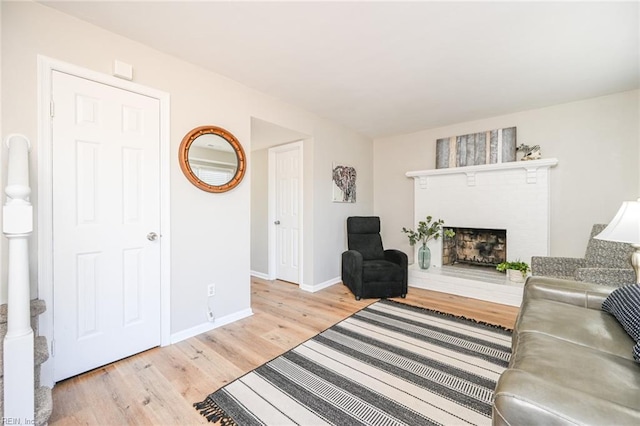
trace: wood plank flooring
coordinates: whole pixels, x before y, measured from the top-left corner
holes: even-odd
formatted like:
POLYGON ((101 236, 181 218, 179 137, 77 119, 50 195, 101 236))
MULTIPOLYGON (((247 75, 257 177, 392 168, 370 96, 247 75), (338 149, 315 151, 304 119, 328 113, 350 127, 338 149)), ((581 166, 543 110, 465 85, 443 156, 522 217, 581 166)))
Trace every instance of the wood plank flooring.
MULTIPOLYGON (((252 278, 252 302, 253 316, 164 348, 156 348, 59 383, 53 389, 53 412, 49 425, 155 424, 203 424, 207 421, 192 407, 192 403, 202 400, 210 393, 264 363, 292 348, 377 300, 373 299, 357 301, 345 286, 338 284, 316 293, 303 292, 295 285, 279 281, 268 281, 252 278)), ((410 288, 406 299, 395 299, 403 302, 512 328, 517 314, 518 308, 424 290, 410 288)))

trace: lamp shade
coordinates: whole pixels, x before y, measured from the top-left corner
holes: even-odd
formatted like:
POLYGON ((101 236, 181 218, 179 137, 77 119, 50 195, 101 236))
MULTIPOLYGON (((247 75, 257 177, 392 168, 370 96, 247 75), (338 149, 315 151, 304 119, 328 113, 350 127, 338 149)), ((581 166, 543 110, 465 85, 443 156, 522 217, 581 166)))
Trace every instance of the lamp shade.
POLYGON ((640 244, 640 201, 625 201, 620 208, 612 220, 605 229, 593 238, 603 240, 635 244, 640 244))

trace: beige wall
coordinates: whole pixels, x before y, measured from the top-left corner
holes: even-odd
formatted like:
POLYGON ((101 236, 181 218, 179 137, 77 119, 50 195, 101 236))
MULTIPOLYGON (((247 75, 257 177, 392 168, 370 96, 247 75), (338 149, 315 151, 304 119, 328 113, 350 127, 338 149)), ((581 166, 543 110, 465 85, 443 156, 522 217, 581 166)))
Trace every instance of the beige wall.
POLYGON ((268 229, 268 149, 253 150, 251 154, 253 160, 249 166, 251 168, 251 185, 252 189, 251 198, 251 259, 250 263, 251 271, 266 275, 268 274, 269 260, 268 229))
POLYGON ((372 143, 364 137, 344 138, 338 127, 322 129, 316 135, 316 148, 314 152, 314 173, 316 177, 314 184, 313 198, 316 214, 316 219, 314 225, 314 235, 317 246, 313 250, 321 250, 314 254, 314 276, 316 284, 341 276, 341 252, 346 249, 346 220, 347 216, 369 215, 373 212, 373 175, 372 170, 373 158, 372 143), (357 173, 356 186, 356 203, 332 203, 332 167, 335 162, 355 167, 357 173), (327 142, 327 149, 317 149, 317 138, 321 138, 327 142), (326 227, 327 223, 331 223, 332 227, 326 227), (332 274, 326 274, 325 271, 332 271, 332 274))
MULTIPOLYGON (((255 117, 313 136, 308 144, 309 156, 305 158, 305 166, 311 177, 304 183, 309 209, 305 218, 305 263, 320 264, 322 268, 304 268, 312 283, 326 281, 339 275, 339 256, 344 247, 343 241, 313 234, 319 229, 323 233, 343 227, 344 215, 352 211, 372 212, 373 205, 371 140, 340 127, 307 112, 250 89, 238 83, 41 5, 29 2, 4 2, 2 13, 2 136, 14 132, 24 133, 33 141, 37 141, 37 54, 43 55, 106 74, 111 74, 113 61, 117 59, 134 65, 134 82, 168 92, 171 97, 171 273, 171 333, 177 333, 206 323, 206 286, 216 282, 216 295, 212 303, 217 317, 230 315, 250 307, 250 251, 251 139, 251 120, 255 117), (181 139, 190 129, 203 124, 219 125, 233 133, 244 146, 248 159, 248 174, 238 188, 223 194, 212 194, 201 191, 187 181, 179 168, 177 154, 181 139), (363 177, 359 188, 362 198, 355 207, 335 206, 330 201, 331 193, 324 188, 330 183, 330 160, 349 162, 359 167, 363 177), (325 191, 318 196, 315 190, 325 191)), ((32 156, 33 201, 37 201, 37 151, 32 156)), ((37 266, 34 255, 31 268, 35 295, 37 266)), ((36 235, 32 240, 32 252, 36 253, 36 235)))
MULTIPOLYGON (((400 248, 412 254, 406 235, 401 233, 402 226, 413 227, 413 180, 404 176, 407 171, 431 169, 435 168, 435 143, 438 138, 460 135, 498 128, 516 126, 518 144, 540 145, 544 158, 556 157, 560 163, 551 171, 551 255, 583 257, 592 223, 606 223, 612 218, 623 200, 634 200, 640 195, 639 156, 639 90, 591 99, 469 122, 403 135, 374 140, 374 212, 381 216, 384 225, 383 236, 386 246, 400 248)), ((474 207, 470 206, 469 214, 473 214, 474 207)))
MULTIPOLYGON (((286 113, 284 108, 276 108, 277 103, 273 100, 267 103, 259 99, 255 99, 251 106, 254 124, 274 123, 280 128, 268 133, 270 137, 264 140, 259 135, 255 135, 259 143, 258 149, 293 141, 289 136, 293 133, 303 136, 304 167, 304 260, 303 283, 308 286, 313 286, 334 280, 340 276, 341 253, 346 249, 345 219, 350 215, 371 214, 373 210, 373 151, 371 139, 358 134, 336 124, 299 110, 286 113), (354 166, 358 172, 357 185, 358 203, 350 204, 332 203, 331 178, 332 165, 334 161, 354 166)), ((259 194, 252 194, 252 205, 256 200, 259 194)), ((254 218, 251 223, 267 221, 254 218)), ((255 269, 258 272, 267 272, 255 269)))
MULTIPOLYGON (((372 144, 370 139, 354 134, 349 134, 338 126, 326 125, 315 129, 315 137, 302 139, 304 158, 303 162, 304 208, 303 216, 304 228, 304 255, 303 283, 307 286, 316 286, 340 278, 341 254, 346 248, 346 217, 354 215, 370 215, 373 208, 372 144), (354 166, 357 172, 357 203, 332 203, 332 162, 337 162, 354 166)), ((262 274, 268 274, 268 259, 264 257, 268 252, 268 153, 268 148, 252 151, 252 192, 251 196, 252 224, 251 238, 252 246, 251 270, 262 274)))
MULTIPOLYGON (((252 214, 252 119, 256 118, 305 135, 305 213, 304 282, 314 286, 340 276, 340 253, 345 247, 345 218, 350 215, 381 214, 385 246, 410 250, 400 228, 413 225, 413 183, 404 176, 405 171, 434 168, 436 138, 516 125, 519 143, 541 144, 544 157, 557 157, 561 163, 552 172, 552 255, 582 255, 591 223, 609 221, 623 199, 634 199, 639 193, 638 91, 519 113, 376 140, 372 149, 371 140, 305 111, 248 88, 233 81, 33 2, 2 2, 2 70, 2 136, 18 131, 37 142, 37 53, 110 75, 115 58, 134 65, 134 81, 171 94, 171 119, 172 333, 182 331, 206 322, 204 301, 208 282, 218 284, 214 305, 217 317, 229 315, 249 307, 249 259, 261 256, 262 248, 251 249, 251 236, 252 214), (177 164, 177 148, 183 136, 195 126, 214 123, 232 132, 243 144, 248 157, 249 173, 239 187, 228 193, 215 195, 202 192, 187 182, 177 164), (331 166, 334 161, 352 165, 358 170, 358 202, 353 204, 331 203, 331 166)), ((37 151, 32 158, 33 201, 37 201, 37 151)), ((35 288, 36 263, 33 259, 31 269, 35 288)), ((36 251, 34 234, 31 251, 36 251)), ((0 268, 6 267, 6 254, 0 268)), ((258 162, 265 156, 256 155, 258 162)))
MULTIPOLYGON (((249 141, 247 98, 250 92, 245 87, 106 31, 38 4, 28 3, 5 3, 2 23, 3 41, 3 68, 2 93, 4 133, 25 133, 37 147, 37 54, 43 55, 106 74, 111 74, 113 60, 118 59, 134 65, 134 81, 169 93, 171 97, 171 239, 172 243, 171 254, 171 332, 175 333, 206 322, 206 286, 210 283, 217 283, 216 299, 211 302, 216 314, 220 317, 248 308, 250 299, 248 270, 249 218, 250 177, 246 178, 236 190, 217 196, 201 191, 189 183, 181 172, 177 159, 178 147, 183 136, 194 127, 205 124, 216 124, 230 131, 241 141, 249 141)), ((36 148, 32 152, 31 171, 32 197, 37 213, 37 172, 38 154, 36 148)), ((35 234, 31 241, 32 252, 31 269, 34 286, 37 275, 36 251, 37 239, 35 234)))
POLYGON ((305 240, 303 250, 304 263, 302 283, 312 283, 313 245, 312 230, 313 206, 311 200, 313 176, 313 169, 310 165, 313 153, 313 144, 312 139, 309 135, 252 117, 251 121, 252 161, 250 165, 252 176, 251 209, 251 271, 259 276, 265 276, 269 274, 269 261, 270 257, 268 233, 270 224, 268 214, 269 201, 268 184, 269 175, 268 164, 268 156, 270 147, 301 141, 303 146, 303 174, 303 182, 308 182, 304 190, 303 209, 303 218, 309 219, 303 225, 303 229, 308 236, 305 240))

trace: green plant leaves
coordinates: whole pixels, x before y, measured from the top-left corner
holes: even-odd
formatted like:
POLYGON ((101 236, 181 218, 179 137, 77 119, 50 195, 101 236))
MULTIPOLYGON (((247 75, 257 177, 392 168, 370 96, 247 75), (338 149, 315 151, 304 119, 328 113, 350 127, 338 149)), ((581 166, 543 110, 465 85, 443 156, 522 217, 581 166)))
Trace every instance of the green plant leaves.
MULTIPOLYGON (((414 245, 418 242, 425 244, 432 239, 437 240, 442 233, 442 226, 444 222, 441 218, 433 222, 433 216, 427 216, 425 221, 419 221, 418 224, 417 231, 403 227, 402 232, 406 233, 409 239, 410 245, 414 245)), ((456 234, 453 230, 447 230, 444 234, 450 238, 456 234)))
POLYGON ((504 272, 509 269, 516 270, 520 270, 524 277, 530 269, 529 265, 525 262, 518 260, 510 262, 502 262, 496 266, 496 269, 501 272, 504 272))

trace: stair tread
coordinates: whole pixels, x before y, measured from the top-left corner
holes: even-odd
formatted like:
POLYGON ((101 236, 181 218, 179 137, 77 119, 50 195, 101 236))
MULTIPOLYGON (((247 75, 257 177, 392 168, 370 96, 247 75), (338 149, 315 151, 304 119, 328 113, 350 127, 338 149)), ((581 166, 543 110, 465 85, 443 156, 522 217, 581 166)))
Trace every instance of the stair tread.
MULTIPOLYGON (((44 300, 38 299, 33 299, 30 303, 31 317, 38 316, 46 311, 46 304, 44 300)), ((3 324, 7 322, 7 304, 2 304, 4 305, 0 305, 0 324, 3 324)))
POLYGON ((35 337, 34 352, 34 365, 40 365, 44 363, 44 362, 48 360, 49 356, 48 346, 46 337, 42 336, 35 337))
MULTIPOLYGON (((37 366, 42 364, 48 360, 49 356, 49 352, 48 347, 47 340, 45 336, 36 336, 34 340, 34 365, 37 366)), ((0 377, 3 377, 4 367, 4 363, 0 362, 0 377)), ((0 341, 0 361, 3 360, 3 345, 0 341)))
MULTIPOLYGON (((50 417, 52 413, 53 406, 51 389, 45 386, 42 386, 34 390, 35 419, 35 425, 45 425, 50 417)), ((4 415, 4 397, 0 401, 0 416, 4 415)))
MULTIPOLYGON (((51 389, 47 387, 42 386, 35 388, 35 408, 36 406, 35 421, 35 425, 46 425, 52 413, 53 407, 51 389)), ((35 336, 34 341, 34 363, 35 373, 39 373, 39 366, 49 358, 48 346, 46 337, 42 336, 35 336)), ((0 306, 0 386, 4 389, 3 376, 4 366, 2 361, 3 359, 3 338, 6 333, 7 313, 7 303, 0 306)), ((30 303, 30 311, 32 319, 32 328, 34 325, 34 318, 46 311, 46 305, 44 301, 40 299, 33 299, 30 303)), ((0 397, 0 418, 4 412, 4 397, 0 397)), ((36 379, 36 387, 40 380, 36 379)))
POLYGON ((36 410, 35 415, 35 424, 39 426, 47 424, 48 420, 51 416, 53 407, 52 396, 52 392, 50 388, 42 386, 35 390, 35 406, 36 410))

